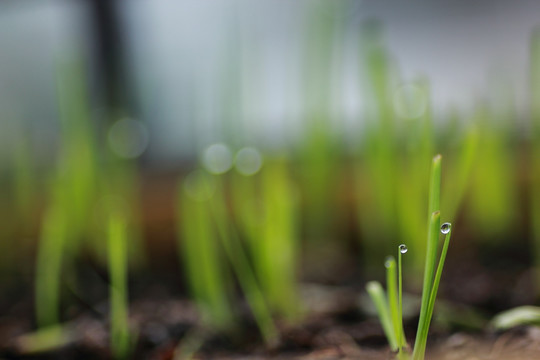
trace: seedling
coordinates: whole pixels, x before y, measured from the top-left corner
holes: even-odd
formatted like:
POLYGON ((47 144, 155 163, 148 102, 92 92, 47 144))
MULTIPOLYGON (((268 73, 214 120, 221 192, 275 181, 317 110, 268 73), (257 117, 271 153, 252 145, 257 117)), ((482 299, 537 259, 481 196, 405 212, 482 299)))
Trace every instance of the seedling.
POLYGON ((60 282, 66 237, 66 218, 62 208, 56 204, 48 209, 43 220, 43 227, 39 244, 37 258, 35 288, 36 293, 35 298, 36 304, 36 322, 40 328, 52 326, 58 324, 60 319, 59 313, 60 309, 60 282))
POLYGON ((398 252, 397 273, 396 277, 396 262, 393 257, 386 259, 388 298, 386 298, 381 285, 377 282, 369 282, 366 287, 368 292, 376 306, 381 323, 391 349, 398 352, 397 359, 423 360, 425 352, 429 327, 433 313, 435 301, 450 240, 451 232, 451 223, 440 224, 440 210, 439 212, 440 201, 441 156, 437 155, 433 160, 430 179, 429 206, 430 215, 427 232, 427 246, 422 297, 419 322, 413 351, 411 355, 404 351, 407 346, 403 330, 402 309, 402 270, 401 255, 407 252, 407 247, 403 244, 399 246, 398 252), (437 268, 436 267, 439 232, 445 236, 437 268))
POLYGON ((109 257, 110 289, 110 320, 111 326, 110 333, 111 349, 115 359, 127 359, 130 349, 130 338, 128 314, 127 265, 127 229, 125 217, 119 210, 111 212, 109 223, 108 239, 109 257))
POLYGON ((267 303, 263 293, 257 280, 253 269, 236 230, 230 222, 227 222, 227 213, 225 195, 220 177, 216 177, 216 196, 212 198, 211 209, 217 232, 227 256, 231 262, 234 271, 239 281, 239 284, 243 291, 264 339, 267 344, 273 344, 277 338, 277 330, 275 326, 267 303))
POLYGON ((225 189, 221 174, 211 175, 201 170, 189 179, 184 188, 191 194, 192 200, 201 201, 196 206, 196 213, 182 205, 186 212, 191 211, 191 215, 183 222, 191 220, 198 222, 188 225, 184 230, 184 248, 186 252, 186 264, 191 285, 199 305, 208 306, 205 313, 211 316, 214 322, 225 326, 230 320, 230 307, 227 297, 224 293, 228 287, 228 280, 222 267, 220 253, 223 252, 223 259, 229 263, 238 280, 239 285, 243 292, 263 337, 267 344, 274 343, 277 337, 277 333, 270 310, 246 250, 234 225, 230 220, 225 189), (201 258, 204 261, 194 261, 201 258), (214 263, 213 258, 219 262, 214 263))
POLYGON ((178 243, 190 288, 191 293, 198 306, 203 317, 203 322, 217 329, 222 329, 231 325, 233 313, 229 298, 232 286, 231 279, 228 273, 224 259, 221 255, 219 243, 210 211, 210 200, 215 190, 215 180, 211 175, 200 170, 190 173, 180 185, 178 195, 178 208, 180 213, 178 219, 178 228, 179 232, 178 243))
POLYGON ((299 217, 296 201, 296 189, 291 181, 289 165, 284 158, 267 159, 258 176, 248 176, 237 174, 231 178, 232 202, 236 210, 239 226, 239 230, 243 232, 246 238, 245 242, 253 263, 255 273, 269 305, 276 314, 284 316, 288 320, 295 320, 298 314, 298 305, 296 281, 296 261, 298 257, 298 221, 299 217))

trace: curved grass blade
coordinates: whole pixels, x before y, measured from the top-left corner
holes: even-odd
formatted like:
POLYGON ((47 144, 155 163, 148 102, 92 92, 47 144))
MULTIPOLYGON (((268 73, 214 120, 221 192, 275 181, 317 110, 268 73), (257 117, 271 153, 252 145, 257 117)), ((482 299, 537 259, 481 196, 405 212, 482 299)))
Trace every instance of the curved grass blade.
POLYGON ((398 351, 398 343, 391 318, 389 307, 386 298, 385 293, 380 283, 376 281, 371 281, 366 284, 366 290, 371 298, 376 307, 379 318, 384 332, 386 336, 392 351, 398 351))

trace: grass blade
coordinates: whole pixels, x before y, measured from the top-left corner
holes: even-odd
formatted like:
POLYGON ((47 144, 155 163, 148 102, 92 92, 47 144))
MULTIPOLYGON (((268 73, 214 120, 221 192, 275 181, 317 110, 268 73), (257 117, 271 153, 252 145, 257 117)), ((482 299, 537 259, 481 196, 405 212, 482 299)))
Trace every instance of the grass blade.
POLYGON ((399 331, 398 325, 399 323, 399 306, 397 284, 398 283, 397 276, 397 266, 395 258, 393 256, 389 256, 385 261, 386 273, 386 284, 388 299, 389 311, 393 330, 397 340, 398 339, 399 331))
MULTIPOLYGON (((421 306, 420 316, 416 339, 417 342, 420 335, 424 330, 427 312, 427 308, 435 271, 435 263, 437 255, 437 246, 439 233, 440 219, 440 194, 441 172, 441 163, 442 159, 441 155, 436 155, 433 159, 430 177, 429 200, 429 216, 425 264, 421 306)), ((416 343, 415 348, 416 351, 416 343)))
POLYGON ((224 192, 223 185, 220 178, 216 178, 216 196, 213 200, 212 207, 216 224, 217 231, 221 240, 226 253, 230 260, 239 282, 251 309, 256 322, 266 343, 270 345, 276 342, 278 334, 271 315, 267 302, 256 278, 255 273, 251 265, 247 254, 243 247, 238 234, 234 228, 227 221, 228 217, 224 192))
POLYGON ((38 327, 42 328, 58 324, 60 320, 59 310, 60 308, 60 283, 66 238, 66 229, 65 216, 62 208, 57 205, 52 205, 46 212, 43 222, 43 227, 38 249, 36 269, 35 295, 36 307, 36 320, 38 327))
POLYGON ((404 336, 403 328, 401 318, 401 298, 398 284, 398 273, 396 261, 393 256, 389 256, 386 260, 385 263, 387 279, 387 288, 389 311, 393 330, 399 346, 404 346, 406 342, 404 336))
MULTIPOLYGON (((418 340, 419 340, 419 348, 417 352, 415 346, 415 352, 419 359, 423 359, 426 347, 429 328, 433 313, 436 298, 445 261, 450 241, 451 235, 451 229, 446 236, 444 242, 435 277, 429 299, 425 321, 426 323, 425 327, 423 327, 423 332, 418 340)), ((415 360, 418 358, 414 357, 415 360)))
POLYGON ((406 345, 406 340, 403 327, 403 318, 402 314, 403 306, 402 295, 403 291, 402 286, 402 254, 406 252, 407 248, 403 245, 400 245, 398 252, 398 292, 399 300, 398 298, 399 303, 398 308, 398 323, 394 325, 396 326, 398 333, 399 353, 401 356, 403 347, 406 345), (402 253, 402 248, 404 250, 402 253))
POLYGON ((437 246, 440 228, 440 212, 436 210, 431 216, 428 233, 428 242, 426 254, 426 262, 423 287, 421 307, 420 315, 413 355, 413 360, 423 359, 422 344, 425 340, 422 339, 423 333, 427 334, 427 328, 429 327, 428 310, 428 306, 433 284, 435 269, 435 262, 437 254, 437 246))
POLYGON ((398 351, 398 343, 392 322, 388 303, 386 300, 385 293, 380 283, 376 281, 371 281, 366 284, 366 290, 371 298, 376 307, 379 318, 385 334, 388 340, 390 347, 392 351, 398 351))
POLYGON ((224 329, 230 326, 233 321, 233 308, 230 301, 231 278, 219 247, 219 241, 216 237, 214 223, 210 207, 212 206, 210 200, 214 194, 215 186, 210 175, 202 171, 198 170, 189 174, 181 183, 178 193, 178 228, 179 232, 178 243, 179 254, 185 270, 191 293, 197 304, 203 317, 203 323, 208 323, 212 328, 224 329))
POLYGON ((127 235, 126 222, 124 216, 117 212, 113 211, 109 223, 109 261, 110 283, 110 301, 111 333, 110 337, 112 353, 115 359, 127 359, 130 348, 130 340, 128 311, 127 268, 127 244, 126 233, 127 235))

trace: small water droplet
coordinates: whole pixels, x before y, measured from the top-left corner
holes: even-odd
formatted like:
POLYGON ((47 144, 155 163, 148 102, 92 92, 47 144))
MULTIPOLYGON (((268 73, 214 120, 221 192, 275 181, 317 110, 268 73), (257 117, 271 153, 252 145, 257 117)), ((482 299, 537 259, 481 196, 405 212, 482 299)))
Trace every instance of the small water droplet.
POLYGON ((442 234, 448 234, 450 232, 451 228, 451 223, 447 222, 442 224, 440 230, 442 234))
POLYGON ((406 245, 405 244, 401 244, 400 246, 399 244, 399 250, 401 254, 403 254, 407 253, 408 249, 406 245))
POLYGON ((394 261, 394 257, 390 256, 388 256, 387 258, 386 256, 385 262, 385 266, 386 268, 390 268, 392 264, 395 260, 394 261))

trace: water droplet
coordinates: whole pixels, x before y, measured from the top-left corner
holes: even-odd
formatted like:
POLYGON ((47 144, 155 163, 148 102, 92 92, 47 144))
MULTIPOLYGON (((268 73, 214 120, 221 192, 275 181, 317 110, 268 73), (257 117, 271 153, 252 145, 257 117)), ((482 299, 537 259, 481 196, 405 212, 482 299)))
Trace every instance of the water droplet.
POLYGON ((400 246, 399 244, 399 250, 401 254, 403 254, 407 253, 408 249, 406 245, 405 244, 401 244, 400 246))
POLYGON ((450 232, 451 228, 451 223, 447 222, 442 224, 440 230, 442 234, 448 234, 450 232))
POLYGON ((392 264, 395 260, 393 256, 388 256, 387 258, 386 256, 385 262, 384 264, 386 268, 390 268, 392 264))

